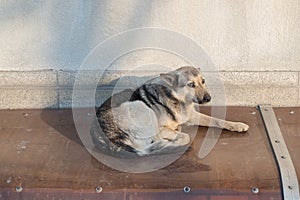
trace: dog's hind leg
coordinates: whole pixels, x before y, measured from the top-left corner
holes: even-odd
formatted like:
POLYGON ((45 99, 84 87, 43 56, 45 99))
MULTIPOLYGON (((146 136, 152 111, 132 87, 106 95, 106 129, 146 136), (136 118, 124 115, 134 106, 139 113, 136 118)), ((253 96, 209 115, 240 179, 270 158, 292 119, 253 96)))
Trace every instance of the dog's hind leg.
POLYGON ((189 144, 190 140, 190 136, 187 134, 182 132, 176 131, 165 127, 161 129, 158 135, 158 138, 163 141, 166 142, 167 146, 183 146, 189 144))
POLYGON ((157 140, 148 147, 147 150, 150 154, 164 154, 175 153, 184 152, 187 150, 189 142, 190 142, 190 137, 188 134, 177 131, 175 131, 165 127, 166 128, 161 129, 157 136, 157 140))

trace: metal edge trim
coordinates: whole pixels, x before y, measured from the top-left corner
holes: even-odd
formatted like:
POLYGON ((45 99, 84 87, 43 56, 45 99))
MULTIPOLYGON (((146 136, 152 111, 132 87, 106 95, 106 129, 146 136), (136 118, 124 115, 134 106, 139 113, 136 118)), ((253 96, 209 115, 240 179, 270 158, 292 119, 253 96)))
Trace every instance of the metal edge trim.
POLYGON ((294 200, 299 200, 300 198, 299 191, 299 187, 297 175, 291 158, 286 144, 283 137, 275 115, 275 114, 271 105, 259 105, 258 107, 260 111, 269 140, 273 150, 274 155, 276 159, 278 167, 280 174, 281 181, 283 194, 283 199, 294 200))

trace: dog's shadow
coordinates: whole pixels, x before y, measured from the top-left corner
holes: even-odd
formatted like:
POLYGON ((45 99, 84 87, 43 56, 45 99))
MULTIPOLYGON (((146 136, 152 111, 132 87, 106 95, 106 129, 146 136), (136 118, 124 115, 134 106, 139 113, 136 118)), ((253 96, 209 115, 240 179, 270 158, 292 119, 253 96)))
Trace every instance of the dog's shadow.
POLYGON ((66 138, 74 142, 83 146, 83 145, 77 133, 77 132, 73 118, 72 111, 71 109, 56 109, 52 108, 55 106, 49 106, 51 107, 42 110, 41 115, 40 115, 42 120, 51 127, 53 128, 66 138))
MULTIPOLYGON (((47 124, 56 130, 60 133, 65 137, 72 141, 76 142, 78 144, 83 145, 77 133, 76 127, 73 118, 72 110, 70 105, 65 108, 57 108, 57 105, 52 105, 42 110, 41 115, 41 119, 47 124)), ((141 85, 154 76, 146 76, 142 77, 132 76, 124 76, 126 77, 118 78, 114 79, 104 84, 98 85, 96 90, 95 99, 96 104, 95 109, 103 103, 110 96, 114 93, 120 91, 124 89, 129 88, 133 89, 141 85), (103 92, 105 89, 105 93, 103 92)), ((59 95, 61 100, 65 98, 59 94, 59 95)), ((64 104, 63 102, 59 102, 59 104, 64 104)), ((69 102, 73 100, 68 99, 69 102)))

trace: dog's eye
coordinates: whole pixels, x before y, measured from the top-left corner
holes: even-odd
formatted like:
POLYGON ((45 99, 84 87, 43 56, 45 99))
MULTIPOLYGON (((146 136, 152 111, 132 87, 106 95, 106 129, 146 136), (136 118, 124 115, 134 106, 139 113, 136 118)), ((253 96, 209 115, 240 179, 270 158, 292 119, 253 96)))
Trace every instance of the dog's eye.
POLYGON ((205 79, 202 79, 202 84, 205 84, 205 79))
POLYGON ((190 87, 194 88, 195 87, 195 83, 193 82, 189 82, 187 85, 190 87))

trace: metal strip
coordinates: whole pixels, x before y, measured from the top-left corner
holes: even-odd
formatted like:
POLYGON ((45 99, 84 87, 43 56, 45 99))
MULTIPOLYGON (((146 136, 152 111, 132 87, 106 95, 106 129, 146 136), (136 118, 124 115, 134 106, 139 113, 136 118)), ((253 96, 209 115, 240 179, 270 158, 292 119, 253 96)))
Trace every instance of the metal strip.
POLYGON ((270 142, 277 161, 278 166, 280 173, 282 185, 283 195, 284 199, 291 200, 300 200, 299 192, 299 188, 297 175, 291 158, 282 134, 276 118, 275 114, 271 105, 259 105, 259 107, 270 142))

